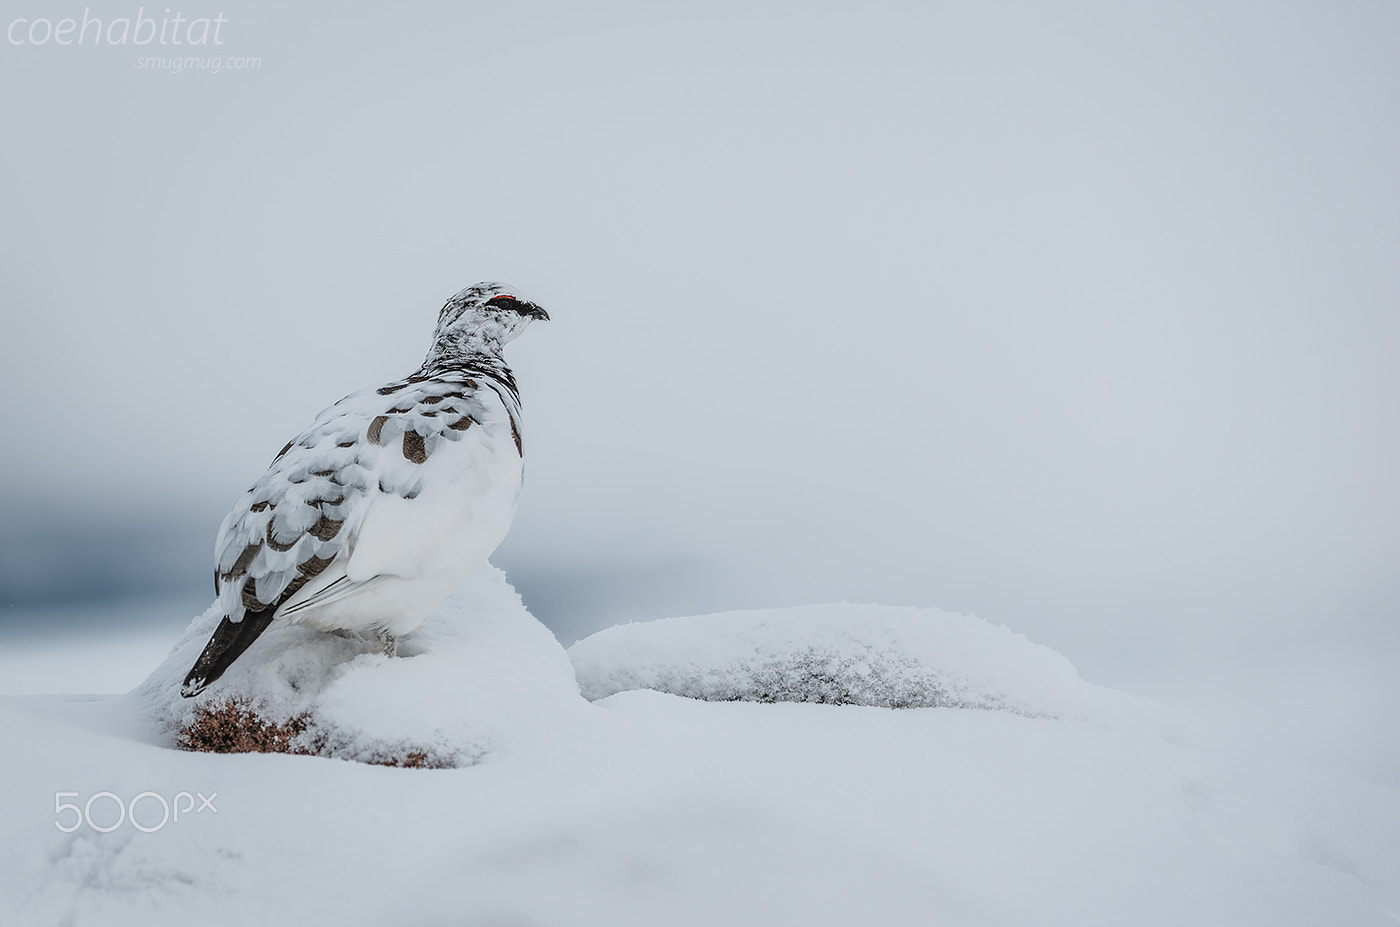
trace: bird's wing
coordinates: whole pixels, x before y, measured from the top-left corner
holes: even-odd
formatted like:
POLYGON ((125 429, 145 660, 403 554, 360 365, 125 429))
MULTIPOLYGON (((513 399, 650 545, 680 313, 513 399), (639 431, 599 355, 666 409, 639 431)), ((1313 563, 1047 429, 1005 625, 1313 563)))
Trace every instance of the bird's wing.
MULTIPOLYGON (((310 603, 293 599, 305 586, 304 597, 345 593, 345 568, 370 510, 380 498, 414 499, 420 492, 423 463, 461 441, 473 426, 501 419, 503 412, 514 429, 514 411, 504 407, 499 392, 464 374, 408 379, 351 395, 323 412, 313 424, 285 447, 262 477, 238 502, 222 524, 216 543, 216 590, 228 616, 236 622, 244 611, 257 612, 286 603, 289 609, 310 603)), ((356 577, 361 583, 374 577, 356 577)))

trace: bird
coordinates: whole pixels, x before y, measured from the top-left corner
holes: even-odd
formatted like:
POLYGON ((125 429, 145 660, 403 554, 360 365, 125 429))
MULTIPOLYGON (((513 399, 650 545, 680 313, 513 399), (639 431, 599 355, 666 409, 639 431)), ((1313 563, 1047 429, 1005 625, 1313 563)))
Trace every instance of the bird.
POLYGON ((181 685, 181 696, 194 698, 227 670, 270 625, 299 625, 349 636, 369 635, 392 657, 398 638, 416 628, 435 605, 484 563, 505 537, 515 513, 524 475, 520 393, 501 350, 536 320, 549 320, 548 312, 505 283, 483 282, 456 292, 441 308, 431 346, 421 366, 407 377, 350 394, 320 413, 311 425, 285 445, 262 476, 237 501, 220 526, 215 543, 214 587, 221 621, 181 685))

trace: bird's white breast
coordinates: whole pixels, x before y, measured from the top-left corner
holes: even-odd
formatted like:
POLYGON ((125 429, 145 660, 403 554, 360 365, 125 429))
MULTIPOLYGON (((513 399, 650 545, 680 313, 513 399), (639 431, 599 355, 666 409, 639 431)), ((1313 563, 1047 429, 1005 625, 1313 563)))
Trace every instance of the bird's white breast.
POLYGON ((438 601, 485 563, 511 527, 521 486, 524 465, 510 413, 495 390, 482 389, 473 401, 473 424, 452 441, 427 439, 426 458, 416 463, 398 450, 398 439, 390 440, 376 457, 372 477, 379 483, 362 498, 364 508, 348 551, 320 577, 286 601, 277 616, 323 630, 386 630, 399 635, 414 629, 438 601), (326 590, 339 579, 343 585, 326 590))
POLYGON ((347 565, 347 575, 352 582, 364 582, 379 574, 432 581, 436 574, 461 579, 484 561, 504 537, 513 518, 522 481, 522 460, 506 426, 504 435, 497 426, 485 425, 472 429, 460 442, 442 447, 419 467, 421 491, 411 499, 383 492, 372 500, 347 565))

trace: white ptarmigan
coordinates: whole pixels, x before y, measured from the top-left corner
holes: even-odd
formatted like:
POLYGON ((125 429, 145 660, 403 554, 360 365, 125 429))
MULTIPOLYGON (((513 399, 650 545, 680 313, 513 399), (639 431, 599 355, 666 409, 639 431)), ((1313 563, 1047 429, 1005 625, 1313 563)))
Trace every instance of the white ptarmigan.
POLYGON ((224 617, 182 685, 181 694, 191 698, 215 681, 273 621, 294 623, 326 631, 372 632, 392 654, 395 638, 416 628, 433 606, 485 562, 504 537, 515 513, 523 472, 519 393, 501 350, 534 320, 548 320, 546 311, 504 284, 486 282, 461 290, 442 307, 431 347, 421 367, 409 377, 349 395, 321 413, 309 428, 289 442, 223 521, 215 545, 215 591, 224 617))

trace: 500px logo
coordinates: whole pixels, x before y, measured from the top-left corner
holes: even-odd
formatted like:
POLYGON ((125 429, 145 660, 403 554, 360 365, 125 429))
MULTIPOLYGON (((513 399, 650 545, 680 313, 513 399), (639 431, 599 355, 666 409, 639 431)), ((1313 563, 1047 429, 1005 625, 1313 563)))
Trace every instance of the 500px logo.
POLYGON ((81 20, 69 17, 55 21, 48 18, 16 18, 10 22, 6 34, 11 45, 45 45, 51 41, 58 45, 82 45, 90 41, 94 45, 147 45, 152 43, 177 46, 223 45, 221 29, 228 21, 221 11, 215 18, 202 17, 186 20, 181 12, 158 20, 145 15, 144 7, 138 7, 136 18, 118 17, 106 21, 90 15, 91 8, 86 6, 81 20))
POLYGON ((192 812, 197 814, 207 810, 218 814, 213 802, 219 793, 215 792, 206 798, 202 793, 178 792, 171 802, 158 793, 149 791, 139 793, 127 803, 110 791, 101 791, 91 795, 81 807, 63 799, 80 797, 78 792, 55 792, 56 828, 62 832, 71 833, 77 830, 85 823, 94 830, 103 833, 114 831, 127 820, 138 830, 149 833, 162 829, 167 823, 178 822, 182 814, 187 816, 192 812), (98 806, 103 824, 93 819, 93 805, 104 799, 98 806), (71 824, 66 825, 63 819, 67 812, 72 812, 71 824), (145 823, 138 819, 138 807, 143 807, 142 816, 147 819, 145 823), (160 819, 153 824, 156 806, 160 809, 160 819), (109 813, 106 809, 108 805, 116 805, 109 813), (196 796, 201 804, 196 807, 196 796))

